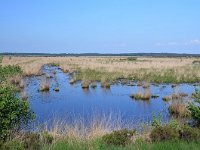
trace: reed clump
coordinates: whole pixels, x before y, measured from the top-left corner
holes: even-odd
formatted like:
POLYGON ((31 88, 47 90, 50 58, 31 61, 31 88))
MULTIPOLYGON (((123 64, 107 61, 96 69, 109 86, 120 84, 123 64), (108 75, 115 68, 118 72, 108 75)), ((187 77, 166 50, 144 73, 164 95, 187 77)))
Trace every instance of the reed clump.
POLYGON ((21 95, 23 96, 21 96, 22 100, 27 100, 28 99, 28 95, 27 92, 24 91, 21 95))
POLYGON ((95 89, 97 86, 97 84, 94 80, 91 84, 91 88, 95 89))
POLYGON ((73 79, 70 79, 69 83, 71 84, 75 84, 76 83, 76 79, 75 78, 71 78, 73 79))
POLYGON ((40 91, 42 92, 49 91, 50 87, 49 82, 47 82, 47 79, 43 79, 40 84, 40 91))
POLYGON ((172 97, 172 100, 178 100, 183 98, 178 94, 174 93, 173 93, 171 97, 172 97))
POLYGON ((179 96, 183 97, 187 97, 189 95, 186 93, 182 92, 178 94, 180 95, 179 96))
POLYGON ((150 87, 150 83, 146 83, 146 82, 142 84, 142 87, 145 88, 145 89, 150 87))
POLYGON ((55 87, 54 90, 54 91, 59 92, 60 91, 59 87, 55 87))
POLYGON ((186 105, 182 103, 172 103, 169 107, 169 111, 172 116, 179 117, 187 117, 191 114, 190 113, 186 105))
POLYGON ((110 89, 111 84, 109 80, 110 79, 102 78, 101 81, 101 87, 106 89, 110 89))
POLYGON ((89 88, 91 82, 88 80, 83 80, 81 83, 81 87, 87 89, 89 88))
POLYGON ((25 80, 21 79, 19 85, 20 88, 23 89, 25 85, 24 81, 25 80))
POLYGON ((151 96, 151 94, 149 93, 138 93, 130 95, 130 97, 136 100, 150 100, 151 96))
POLYGON ((168 101, 172 100, 172 97, 170 96, 165 96, 161 99, 164 101, 168 101))

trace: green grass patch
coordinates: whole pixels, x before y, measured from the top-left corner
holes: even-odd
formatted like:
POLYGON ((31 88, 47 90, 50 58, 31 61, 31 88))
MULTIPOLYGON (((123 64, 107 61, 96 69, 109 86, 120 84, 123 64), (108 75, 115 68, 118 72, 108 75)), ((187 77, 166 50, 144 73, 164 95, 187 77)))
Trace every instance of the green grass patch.
POLYGON ((9 65, 4 67, 0 65, 0 83, 5 80, 7 80, 5 79, 13 76, 14 76, 18 74, 21 74, 22 72, 21 68, 19 66, 15 65, 16 66, 11 66, 9 65))
POLYGON ((82 69, 84 70, 79 70, 78 73, 75 74, 74 78, 77 80, 83 80, 98 81, 106 80, 107 81, 113 81, 117 79, 118 78, 123 76, 123 74, 118 72, 110 72, 97 70, 87 69, 82 69))

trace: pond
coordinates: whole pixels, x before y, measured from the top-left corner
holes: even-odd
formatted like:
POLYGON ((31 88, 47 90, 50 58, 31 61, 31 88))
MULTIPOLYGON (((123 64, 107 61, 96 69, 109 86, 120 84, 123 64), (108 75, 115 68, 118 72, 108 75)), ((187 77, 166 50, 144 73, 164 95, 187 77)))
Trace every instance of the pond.
POLYGON ((28 95, 28 99, 30 103, 31 109, 35 112, 36 116, 36 121, 40 123, 51 122, 54 118, 61 119, 72 121, 79 118, 83 119, 87 122, 89 122, 91 118, 96 116, 97 120, 101 116, 108 116, 112 115, 113 119, 120 118, 123 123, 130 123, 134 124, 141 123, 147 123, 152 121, 154 115, 157 116, 161 116, 162 121, 168 121, 170 118, 168 107, 170 103, 162 100, 162 97, 169 95, 176 92, 184 92, 189 95, 188 99, 194 91, 195 87, 191 84, 180 84, 173 88, 171 84, 161 84, 157 85, 153 84, 150 84, 149 90, 152 94, 160 96, 149 100, 135 100, 129 97, 132 93, 136 93, 143 90, 143 87, 139 86, 131 86, 119 84, 115 84, 111 85, 110 89, 105 89, 101 87, 99 83, 97 83, 97 88, 94 89, 90 88, 88 90, 82 89, 80 81, 72 86, 69 82, 71 78, 70 74, 63 73, 62 70, 57 67, 44 66, 42 69, 45 75, 39 76, 27 77, 24 79, 26 85, 24 91, 26 91, 28 95), (49 76, 48 81, 50 84, 50 90, 47 92, 39 92, 41 82, 47 75, 49 76), (57 87, 59 87, 59 91, 53 90, 57 87))

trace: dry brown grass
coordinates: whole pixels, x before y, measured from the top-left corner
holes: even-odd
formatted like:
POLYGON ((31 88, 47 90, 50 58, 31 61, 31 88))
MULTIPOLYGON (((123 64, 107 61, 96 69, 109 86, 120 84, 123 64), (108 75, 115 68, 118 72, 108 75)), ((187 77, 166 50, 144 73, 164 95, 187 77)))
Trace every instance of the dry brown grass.
POLYGON ((81 83, 81 87, 84 88, 89 88, 90 84, 90 81, 88 80, 83 80, 81 83))
POLYGON ((49 91, 50 85, 46 78, 45 78, 41 80, 40 87, 40 91, 42 92, 49 91))
POLYGON ((47 132, 55 138, 53 139, 64 139, 66 138, 70 140, 71 139, 75 139, 79 141, 88 140, 93 140, 93 139, 101 137, 107 133, 109 133, 113 131, 114 130, 119 130, 123 128, 123 125, 121 121, 120 117, 114 119, 112 113, 111 114, 107 116, 103 115, 99 117, 95 116, 96 117, 92 117, 91 122, 87 125, 86 125, 84 120, 82 119, 78 119, 72 123, 68 123, 64 121, 57 119, 56 118, 53 122, 53 125, 49 126, 46 124, 42 130, 47 132))
POLYGON ((200 79, 200 69, 196 69, 193 64, 193 61, 197 61, 200 60, 199 58, 162 58, 142 57, 138 57, 136 61, 120 61, 127 57, 13 57, 10 60, 8 57, 4 57, 2 63, 4 65, 12 65, 16 64, 21 66, 23 70, 24 75, 30 76, 31 75, 36 75, 40 74, 41 67, 45 64, 54 63, 58 63, 62 69, 66 72, 70 72, 72 70, 76 70, 77 68, 82 69, 88 69, 107 72, 117 72, 122 73, 124 77, 128 77, 133 76, 138 79, 144 80, 146 78, 152 79, 154 75, 159 75, 160 78, 165 77, 168 71, 174 71, 172 72, 177 78, 172 80, 182 81, 187 81, 187 80, 191 82, 196 79, 200 79))
POLYGON ((189 114, 189 110, 188 110, 186 105, 182 103, 174 103, 176 102, 172 103, 169 107, 169 110, 170 114, 176 117, 185 117, 189 116, 190 112, 189 114))
POLYGON ((25 84, 23 79, 21 79, 19 83, 19 87, 22 88, 24 88, 25 84))
POLYGON ((23 100, 27 100, 28 99, 28 95, 26 91, 23 91, 21 94, 22 101, 23 100))
POLYGON ((140 90, 139 89, 138 93, 130 95, 131 98, 138 100, 150 100, 151 96, 151 93, 149 88, 144 88, 144 91, 140 90))

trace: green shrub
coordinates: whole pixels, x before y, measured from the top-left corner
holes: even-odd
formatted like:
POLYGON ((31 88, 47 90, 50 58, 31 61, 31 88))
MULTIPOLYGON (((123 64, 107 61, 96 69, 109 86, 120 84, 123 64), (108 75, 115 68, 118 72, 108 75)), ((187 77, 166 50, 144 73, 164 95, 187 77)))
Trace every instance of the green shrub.
POLYGON ((200 104, 200 91, 196 89, 195 92, 194 96, 195 100, 195 101, 197 104, 193 103, 190 103, 188 107, 189 111, 190 109, 191 115, 192 117, 199 127, 200 123, 200 106, 198 104, 200 104))
POLYGON ((3 143, 0 143, 0 149, 3 150, 24 150, 23 144, 21 144, 21 142, 15 140, 11 140, 3 143))
POLYGON ((53 136, 52 136, 47 132, 43 132, 42 135, 42 139, 43 143, 48 144, 52 144, 53 140, 54 140, 53 136))
POLYGON ((41 143, 40 139, 40 135, 36 133, 35 133, 28 132, 24 134, 23 139, 22 138, 24 148, 30 150, 36 150, 41 149, 42 144, 41 143))
POLYGON ((153 118, 152 125, 153 127, 157 127, 161 126, 161 117, 162 117, 159 113, 159 116, 157 118, 155 114, 153 114, 153 118))
POLYGON ((200 139, 200 129, 196 128, 192 128, 188 126, 183 126, 181 130, 180 131, 180 139, 190 142, 193 141, 199 141, 200 139))
POLYGON ((151 131, 150 138, 151 136, 152 141, 157 141, 155 142, 170 140, 177 140, 179 138, 179 134, 177 130, 171 126, 170 125, 167 125, 163 126, 159 126, 155 128, 151 131))
POLYGON ((6 80, 6 78, 16 75, 22 73, 22 71, 20 67, 16 65, 17 66, 10 66, 10 65, 3 67, 0 65, 0 83, 5 80, 6 80))
POLYGON ((24 101, 16 97, 15 92, 13 88, 9 86, 6 86, 0 85, 0 126, 0 140, 4 140, 9 135, 12 130, 19 130, 22 125, 27 125, 29 121, 30 120, 34 118, 34 114, 33 113, 30 109, 29 107, 29 103, 26 101, 24 101))
POLYGON ((102 138, 102 139, 105 143, 109 145, 124 146, 130 143, 131 141, 131 139, 135 132, 135 130, 130 130, 125 129, 121 130, 115 131, 109 134, 104 135, 102 138))

